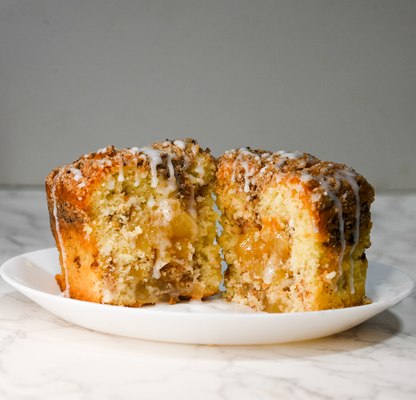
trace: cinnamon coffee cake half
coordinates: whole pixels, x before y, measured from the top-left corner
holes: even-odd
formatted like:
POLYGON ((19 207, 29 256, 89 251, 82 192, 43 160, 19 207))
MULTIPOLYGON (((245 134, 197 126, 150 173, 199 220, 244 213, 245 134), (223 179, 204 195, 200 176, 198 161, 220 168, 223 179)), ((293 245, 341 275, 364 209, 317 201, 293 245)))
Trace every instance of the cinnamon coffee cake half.
POLYGON ((46 188, 51 227, 60 256, 61 273, 56 276, 57 282, 67 297, 94 302, 135 307, 162 302, 174 303, 181 299, 201 299, 218 293, 221 279, 219 246, 215 243, 217 213, 213 211, 213 201, 212 194, 215 176, 215 161, 208 150, 204 150, 192 139, 168 140, 148 147, 120 149, 110 146, 83 156, 71 164, 53 170, 46 179, 46 188))
POLYGON ((368 301, 365 296, 365 287, 367 264, 365 249, 370 246, 370 206, 374 199, 374 190, 364 177, 345 165, 321 161, 310 154, 284 151, 273 153, 266 151, 244 148, 227 152, 218 161, 215 189, 218 207, 222 214, 221 221, 223 232, 219 240, 228 268, 225 274, 226 299, 266 312, 297 312, 340 308, 361 305, 368 301))

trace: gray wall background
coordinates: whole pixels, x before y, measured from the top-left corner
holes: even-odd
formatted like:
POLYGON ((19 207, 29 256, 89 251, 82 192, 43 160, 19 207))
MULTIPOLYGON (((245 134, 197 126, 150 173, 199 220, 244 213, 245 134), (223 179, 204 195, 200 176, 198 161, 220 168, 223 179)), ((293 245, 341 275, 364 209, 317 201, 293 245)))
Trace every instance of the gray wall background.
POLYGON ((111 144, 120 147, 142 146, 168 138, 194 137, 217 156, 227 149, 247 146, 272 150, 305 151, 324 159, 348 164, 364 175, 378 189, 416 189, 416 2, 411 0, 303 1, 183 0, 167 1, 87 0, 0 0, 0 184, 43 184, 44 177, 55 167, 71 162, 83 154, 111 144))

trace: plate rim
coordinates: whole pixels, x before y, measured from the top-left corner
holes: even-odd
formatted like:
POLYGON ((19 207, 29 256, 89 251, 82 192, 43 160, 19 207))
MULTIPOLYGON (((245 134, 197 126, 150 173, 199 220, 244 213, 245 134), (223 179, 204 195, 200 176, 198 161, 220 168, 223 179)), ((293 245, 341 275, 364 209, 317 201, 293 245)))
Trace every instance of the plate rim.
POLYGON ((302 341, 321 338, 340 333, 357 326, 398 303, 411 293, 414 287, 414 281, 405 272, 375 261, 370 262, 382 266, 383 270, 374 280, 375 288, 385 280, 391 283, 392 290, 380 292, 378 298, 382 300, 365 305, 348 308, 296 313, 275 313, 255 312, 241 313, 225 310, 218 312, 193 312, 189 307, 170 309, 175 305, 158 308, 154 306, 138 308, 113 306, 60 297, 58 292, 52 293, 47 286, 36 287, 39 281, 34 283, 35 288, 28 286, 36 275, 28 276, 26 281, 17 282, 25 278, 25 268, 33 262, 38 268, 53 278, 54 272, 59 270, 58 251, 54 247, 21 254, 8 260, 0 268, 0 274, 6 282, 35 303, 53 315, 74 325, 93 331, 135 339, 175 343, 202 345, 262 345, 302 341), (22 268, 14 275, 13 268, 22 268), (396 274, 391 277, 391 271, 396 274))
MULTIPOLYGON (((282 318, 284 315, 287 318, 297 318, 297 316, 301 316, 319 313, 351 312, 361 308, 383 308, 387 303, 388 308, 398 303, 410 295, 414 289, 415 281, 406 273, 398 269, 377 261, 369 260, 369 262, 381 265, 398 273, 402 273, 407 282, 404 284, 409 286, 397 296, 393 296, 387 300, 373 302, 369 304, 338 309, 334 309, 304 312, 294 313, 268 313, 264 312, 242 313, 190 313, 186 311, 175 311, 175 315, 182 314, 196 316, 200 315, 206 317, 212 315, 216 318, 228 318, 232 315, 233 318, 243 317, 245 320, 247 317, 262 318, 282 318)), ((0 267, 0 276, 10 285, 26 296, 25 291, 47 297, 53 297, 54 301, 67 302, 73 302, 73 306, 90 307, 103 307, 109 310, 126 313, 154 313, 154 305, 142 307, 128 307, 89 302, 77 299, 67 298, 30 287, 18 282, 12 278, 10 269, 20 258, 27 257, 44 252, 46 253, 54 251, 59 254, 56 247, 50 247, 20 254, 5 261, 0 267)), ((156 314, 160 315, 167 314, 172 316, 172 311, 159 309, 156 314)))

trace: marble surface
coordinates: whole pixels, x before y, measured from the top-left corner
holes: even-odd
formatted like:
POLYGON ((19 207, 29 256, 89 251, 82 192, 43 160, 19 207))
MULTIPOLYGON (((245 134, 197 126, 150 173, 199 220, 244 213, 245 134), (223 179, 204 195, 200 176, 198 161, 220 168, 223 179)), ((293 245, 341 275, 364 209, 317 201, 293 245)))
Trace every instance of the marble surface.
MULTIPOLYGON (((78 327, 59 319, 19 293, 0 278, 0 399, 159 399, 305 399, 416 399, 416 383, 414 377, 416 370, 416 297, 414 293, 397 305, 355 328, 334 336, 305 342, 263 346, 213 346, 183 345, 136 340, 99 333, 78 327)), ((416 280, 416 193, 377 194, 373 209, 374 223, 371 248, 368 252, 368 258, 400 269, 416 280)), ((55 245, 50 232, 43 189, 13 189, 0 187, 0 264, 15 255, 55 245)))

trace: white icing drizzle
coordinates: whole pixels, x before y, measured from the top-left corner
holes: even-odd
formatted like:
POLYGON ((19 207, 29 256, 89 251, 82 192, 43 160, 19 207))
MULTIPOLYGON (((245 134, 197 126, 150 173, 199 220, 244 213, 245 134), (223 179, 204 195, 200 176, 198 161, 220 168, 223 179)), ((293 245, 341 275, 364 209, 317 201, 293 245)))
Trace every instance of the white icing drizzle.
POLYGON ((244 180, 245 178, 244 192, 247 193, 249 192, 250 188, 250 179, 249 179, 251 175, 250 176, 251 170, 249 169, 249 165, 248 161, 242 161, 241 164, 243 167, 245 171, 244 180))
POLYGON ((124 177, 124 162, 120 156, 119 173, 118 180, 119 182, 123 182, 125 178, 124 177))
POLYGON ((358 183, 354 178, 357 174, 347 168, 343 170, 338 170, 335 174, 341 177, 348 182, 352 189, 354 193, 356 201, 356 210, 355 217, 356 221, 354 233, 354 242, 349 252, 351 270, 349 282, 350 287, 350 291, 353 295, 355 293, 354 282, 354 266, 353 253, 357 245, 359 239, 360 231, 360 200, 358 183))
POLYGON ((235 183, 235 178, 236 166, 239 160, 241 165, 244 169, 245 171, 244 180, 245 178, 244 193, 248 193, 250 189, 250 178, 254 175, 256 170, 254 166, 251 170, 250 165, 248 160, 246 160, 242 161, 242 157, 240 156, 247 155, 253 157, 257 162, 260 161, 260 157, 255 154, 251 152, 246 148, 242 148, 238 150, 239 154, 233 164, 233 171, 231 179, 232 182, 235 183))
MULTIPOLYGON (((195 221, 197 218, 197 209, 195 200, 194 187, 192 181, 190 185, 191 191, 188 206, 188 212, 195 221)), ((189 158, 184 152, 184 164, 183 168, 189 176, 188 169, 191 163, 189 158)), ((195 168, 195 170, 198 174, 199 177, 203 177, 205 173, 205 169, 203 165, 198 164, 195 168)), ((176 140, 172 143, 177 146, 183 150, 186 148, 186 143, 180 140, 176 140)))
MULTIPOLYGON (((138 173, 139 171, 140 170, 136 169, 134 183, 134 187, 135 187, 139 186, 140 182, 140 177, 138 173)), ((139 150, 139 148, 135 147, 131 147, 133 148, 126 150, 129 152, 133 155, 136 156, 136 155, 139 150)), ((146 155, 142 155, 135 158, 135 162, 136 166, 140 158, 145 160, 146 155)))
POLYGON ((276 165, 279 166, 283 165, 283 163, 287 160, 291 160, 300 158, 304 156, 304 153, 302 152, 297 151, 290 153, 292 152, 285 152, 284 150, 274 153, 279 156, 281 157, 276 165))
MULTIPOLYGON (((352 255, 355 249, 359 239, 360 211, 360 200, 358 184, 354 178, 357 174, 346 167, 345 169, 337 169, 334 174, 335 179, 339 188, 340 186, 340 180, 345 180, 351 187, 354 193, 356 201, 356 211, 355 216, 356 222, 354 234, 354 242, 348 254, 350 265, 349 287, 352 294, 355 293, 354 282, 354 263, 352 255)), ((325 193, 334 203, 338 210, 337 214, 338 216, 340 235, 341 249, 339 259, 339 276, 341 276, 343 271, 342 266, 346 244, 344 228, 344 221, 343 217, 342 204, 336 193, 332 192, 326 177, 322 175, 316 177, 320 183, 321 187, 325 189, 325 193)))
MULTIPOLYGON (((341 249, 339 259, 339 276, 341 276, 343 271, 342 266, 343 258, 346 246, 345 236, 344 231, 344 222, 343 217, 342 204, 340 200, 337 195, 332 192, 328 182, 325 176, 320 175, 316 177, 321 185, 325 190, 328 196, 334 203, 338 210, 337 214, 339 223, 340 239, 341 245, 341 249)), ((338 179, 335 180, 339 183, 338 179)))
POLYGON ((179 147, 180 149, 185 150, 186 146, 186 143, 184 141, 178 140, 176 140, 172 143, 175 145, 179 147))
POLYGON ((163 162, 161 154, 164 153, 168 155, 168 167, 170 174, 169 182, 167 187, 169 191, 175 190, 177 186, 174 174, 174 168, 172 162, 173 155, 169 153, 160 151, 149 147, 144 147, 137 150, 145 154, 148 158, 150 162, 152 178, 151 179, 151 187, 155 189, 158 185, 157 170, 157 166, 163 162))
POLYGON ((55 195, 56 189, 56 182, 62 175, 65 169, 65 166, 60 169, 60 170, 54 178, 53 183, 52 193, 53 203, 53 213, 55 220, 55 228, 57 235, 61 251, 62 260, 63 266, 65 272, 65 276, 66 290, 61 294, 65 297, 69 297, 69 287, 68 274, 67 267, 65 262, 66 258, 66 255, 62 239, 60 232, 60 228, 57 214, 56 193, 55 195))
POLYGON ((102 148, 96 151, 97 155, 98 154, 106 153, 108 148, 110 147, 108 146, 104 148, 102 148))
MULTIPOLYGON (((74 180, 78 182, 79 180, 83 178, 82 172, 78 169, 73 167, 69 169, 74 175, 74 180)), ((77 186, 80 188, 84 187, 85 186, 85 182, 83 181, 77 186)))
POLYGON ((75 181, 79 181, 82 177, 82 172, 78 169, 73 167, 69 169, 74 175, 74 179, 75 181))
POLYGON ((319 225, 317 224, 315 219, 313 217, 312 221, 313 229, 314 233, 319 233, 320 229, 319 231, 319 225))
POLYGON ((131 147, 133 148, 126 150, 129 152, 134 155, 139 151, 139 148, 137 147, 131 147))
MULTIPOLYGON (((197 209, 195 200, 194 187, 193 183, 190 184, 191 190, 190 197, 188 207, 188 212, 195 221, 197 218, 197 209)), ((184 165, 183 167, 189 177, 188 170, 188 169, 190 165, 190 160, 188 156, 184 153, 184 165)), ((179 147, 181 146, 175 142, 179 142, 185 146, 186 146, 185 142, 177 140, 173 143, 179 147)), ((205 170, 203 167, 202 175, 201 175, 201 171, 197 171, 200 176, 205 175, 204 174, 205 170)))
POLYGON ((331 280, 332 279, 336 276, 336 272, 335 271, 331 271, 333 272, 327 274, 325 277, 327 280, 331 280))
POLYGON ((251 156, 256 157, 256 154, 255 154, 248 150, 248 148, 241 148, 238 150, 241 155, 247 155, 251 156))
MULTIPOLYGON (((138 187, 140 183, 140 177, 138 173, 138 170, 135 171, 134 187, 138 187)), ((137 160, 136 163, 137 165, 137 160)))
POLYGON ((177 186, 174 171, 174 167, 172 161, 172 160, 174 157, 175 156, 170 153, 166 153, 168 154, 168 163, 167 163, 169 171, 170 176, 168 182, 168 187, 170 191, 172 191, 176 190, 177 186))

